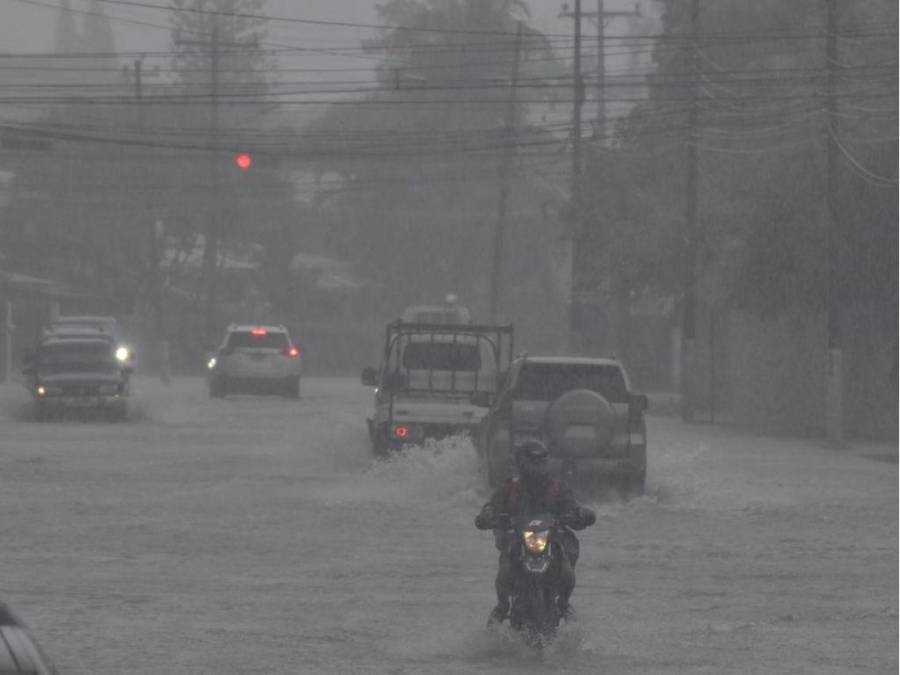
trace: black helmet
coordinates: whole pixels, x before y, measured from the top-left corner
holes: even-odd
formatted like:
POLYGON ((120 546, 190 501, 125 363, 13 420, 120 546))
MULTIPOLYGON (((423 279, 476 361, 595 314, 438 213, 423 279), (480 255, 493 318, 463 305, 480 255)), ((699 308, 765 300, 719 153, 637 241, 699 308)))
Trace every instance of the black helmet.
POLYGON ((545 444, 539 439, 528 439, 516 445, 514 449, 516 465, 520 476, 524 479, 544 478, 549 474, 548 450, 545 444))

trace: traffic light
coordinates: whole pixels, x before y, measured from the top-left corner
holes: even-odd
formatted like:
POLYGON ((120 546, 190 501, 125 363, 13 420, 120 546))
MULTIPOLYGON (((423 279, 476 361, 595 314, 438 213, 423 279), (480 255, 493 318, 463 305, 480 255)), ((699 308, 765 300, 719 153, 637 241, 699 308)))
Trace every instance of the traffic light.
POLYGON ((243 171, 249 170, 253 165, 253 158, 251 154, 247 153, 240 153, 234 156, 234 161, 237 167, 243 171))

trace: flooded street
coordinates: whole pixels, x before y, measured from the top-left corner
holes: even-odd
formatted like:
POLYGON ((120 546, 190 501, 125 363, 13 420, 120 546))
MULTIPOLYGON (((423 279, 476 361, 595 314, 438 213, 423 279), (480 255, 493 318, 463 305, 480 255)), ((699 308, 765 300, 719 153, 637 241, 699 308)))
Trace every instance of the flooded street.
MULTIPOLYGON (((493 597, 496 554, 490 534, 475 530, 472 519, 488 496, 474 452, 466 441, 437 443, 375 463, 364 427, 371 392, 352 379, 308 378, 301 401, 249 397, 209 400, 201 379, 177 378, 169 388, 140 377, 135 390, 136 415, 131 423, 32 422, 23 389, 3 388, 3 433, 0 445, 0 532, 5 546, 0 561, 0 594, 25 620, 62 673, 198 674, 279 673, 510 673, 548 670, 510 634, 489 635, 483 628, 493 597)), ((545 656, 557 673, 872 673, 897 671, 897 463, 888 446, 854 445, 842 451, 825 449, 819 441, 755 438, 724 427, 686 426, 672 419, 649 417, 648 494, 628 502, 597 495, 579 495, 598 512, 597 525, 582 532, 575 603, 578 618, 545 656)))

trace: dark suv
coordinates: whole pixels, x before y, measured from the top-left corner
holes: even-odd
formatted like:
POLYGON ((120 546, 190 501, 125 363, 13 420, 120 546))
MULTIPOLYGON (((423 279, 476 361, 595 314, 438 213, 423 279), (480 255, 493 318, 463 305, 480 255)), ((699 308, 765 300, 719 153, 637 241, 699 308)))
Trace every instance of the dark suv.
POLYGON ((128 414, 131 368, 121 363, 115 356, 116 344, 108 336, 87 334, 80 337, 47 337, 41 341, 35 350, 27 354, 23 373, 26 377, 26 382, 34 401, 37 419, 43 419, 66 410, 100 410, 111 413, 116 419, 125 419, 128 414))
POLYGON ((574 477, 580 474, 590 474, 598 478, 613 478, 625 491, 640 493, 644 489, 646 474, 646 433, 644 413, 648 406, 647 396, 632 393, 628 375, 620 362, 613 359, 573 357, 527 357, 515 358, 503 384, 478 428, 476 446, 482 458, 490 485, 497 485, 512 473, 511 444, 528 437, 540 437, 550 448, 551 470, 556 474, 574 477))

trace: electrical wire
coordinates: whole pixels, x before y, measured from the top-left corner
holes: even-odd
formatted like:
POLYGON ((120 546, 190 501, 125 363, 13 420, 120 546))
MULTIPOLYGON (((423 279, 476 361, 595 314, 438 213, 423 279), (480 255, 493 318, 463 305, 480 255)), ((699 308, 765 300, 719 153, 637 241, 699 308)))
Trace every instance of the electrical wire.
POLYGON ((900 181, 896 178, 882 176, 866 168, 860 161, 855 158, 839 139, 832 126, 829 124, 828 129, 829 136, 850 164, 858 173, 872 184, 884 187, 897 185, 900 181))
MULTIPOLYGON (((202 15, 217 16, 328 27, 345 27, 393 31, 404 31, 426 33, 477 35, 515 37, 516 31, 482 30, 424 27, 308 19, 218 10, 182 7, 178 8, 131 0, 95 0, 108 5, 127 6, 169 12, 181 12, 202 15)), ((762 39, 781 40, 790 39, 817 39, 824 37, 822 33, 805 34, 801 33, 764 33, 749 35, 745 33, 720 32, 718 33, 705 33, 702 39, 707 40, 727 39, 725 40, 762 39)), ((654 34, 645 35, 609 36, 605 39, 625 40, 646 39, 673 39, 694 42, 694 38, 688 35, 654 34)), ((879 37, 894 37, 895 33, 876 31, 871 33, 859 33, 846 36, 856 38, 879 37)), ((574 40, 570 33, 562 34, 548 33, 544 36, 574 40)))

